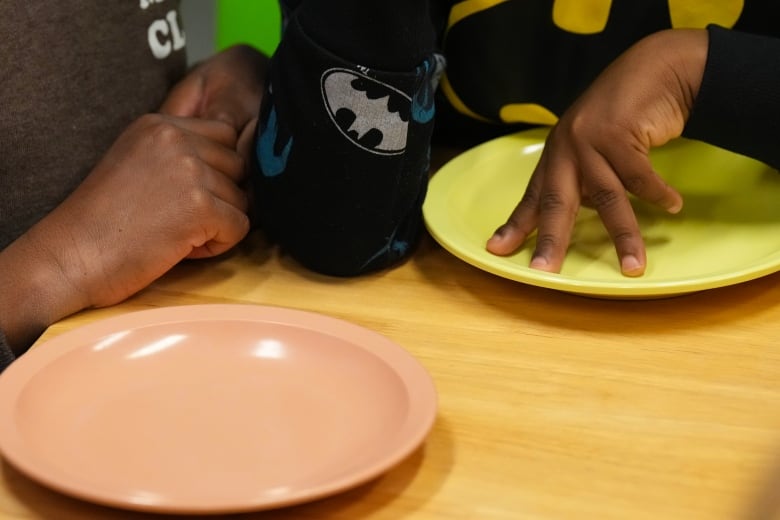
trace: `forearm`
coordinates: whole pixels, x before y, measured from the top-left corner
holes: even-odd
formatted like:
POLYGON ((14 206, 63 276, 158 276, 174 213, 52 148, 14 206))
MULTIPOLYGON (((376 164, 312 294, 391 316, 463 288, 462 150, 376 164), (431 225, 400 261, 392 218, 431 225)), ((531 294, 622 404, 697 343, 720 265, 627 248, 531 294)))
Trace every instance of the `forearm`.
POLYGON ((763 161, 775 167, 780 167, 780 147, 776 146, 780 130, 780 39, 737 32, 712 26, 708 29, 710 38, 707 62, 700 89, 684 133, 686 137, 698 139, 763 161))
POLYGON ((51 234, 45 229, 47 224, 44 220, 0 252, 0 328, 4 334, 6 343, 16 356, 22 354, 50 324, 72 313, 82 309, 85 305, 79 292, 69 284, 63 273, 63 260, 56 257, 57 241, 67 232, 51 234))

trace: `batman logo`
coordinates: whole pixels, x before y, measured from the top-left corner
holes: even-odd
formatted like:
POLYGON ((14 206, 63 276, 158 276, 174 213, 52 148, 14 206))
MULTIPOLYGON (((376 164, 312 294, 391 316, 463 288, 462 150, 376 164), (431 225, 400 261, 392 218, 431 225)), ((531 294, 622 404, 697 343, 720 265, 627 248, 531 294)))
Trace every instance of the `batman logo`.
POLYGON ((343 68, 328 69, 322 76, 321 85, 323 99, 331 119, 341 133, 355 145, 369 152, 381 155, 395 155, 403 153, 406 146, 411 107, 411 98, 403 92, 389 85, 362 74, 343 68))

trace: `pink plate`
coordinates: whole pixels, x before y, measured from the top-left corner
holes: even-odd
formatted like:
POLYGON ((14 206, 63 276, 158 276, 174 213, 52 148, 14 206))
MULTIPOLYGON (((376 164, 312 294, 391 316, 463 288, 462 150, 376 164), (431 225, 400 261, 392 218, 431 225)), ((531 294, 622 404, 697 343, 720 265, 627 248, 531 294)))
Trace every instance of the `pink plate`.
POLYGON ((93 323, 58 336, 24 355, 0 375, 0 452, 13 466, 48 487, 90 501, 127 509, 184 514, 240 512, 275 508, 328 496, 373 479, 401 461, 425 441, 436 415, 436 392, 429 374, 409 353, 380 334, 344 321, 304 311, 249 305, 193 305, 136 312, 93 323))

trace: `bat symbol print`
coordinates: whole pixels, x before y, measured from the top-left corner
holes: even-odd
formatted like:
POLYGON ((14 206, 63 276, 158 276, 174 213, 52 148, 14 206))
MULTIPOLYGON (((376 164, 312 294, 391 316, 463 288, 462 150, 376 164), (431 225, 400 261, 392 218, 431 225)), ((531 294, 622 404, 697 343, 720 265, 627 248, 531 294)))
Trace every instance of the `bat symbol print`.
POLYGON ((387 84, 351 70, 338 68, 328 70, 323 74, 321 82, 323 99, 331 119, 345 137, 357 146, 371 153, 382 155, 395 155, 403 153, 406 145, 411 105, 411 98, 403 92, 387 84))

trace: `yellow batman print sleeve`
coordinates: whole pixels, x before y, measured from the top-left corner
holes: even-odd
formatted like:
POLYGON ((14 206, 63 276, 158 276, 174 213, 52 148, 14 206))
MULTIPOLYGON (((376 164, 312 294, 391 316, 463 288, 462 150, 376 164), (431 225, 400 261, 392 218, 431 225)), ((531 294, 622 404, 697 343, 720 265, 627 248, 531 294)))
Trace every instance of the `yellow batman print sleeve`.
POLYGON ((441 83, 441 90, 447 102, 461 114, 476 120, 501 124, 524 123, 542 125, 553 125, 559 116, 608 64, 635 42, 647 35, 668 28, 703 28, 710 24, 768 33, 779 32, 774 26, 780 24, 780 2, 766 0, 754 2, 743 0, 465 0, 452 4, 442 45, 449 65, 441 83))

